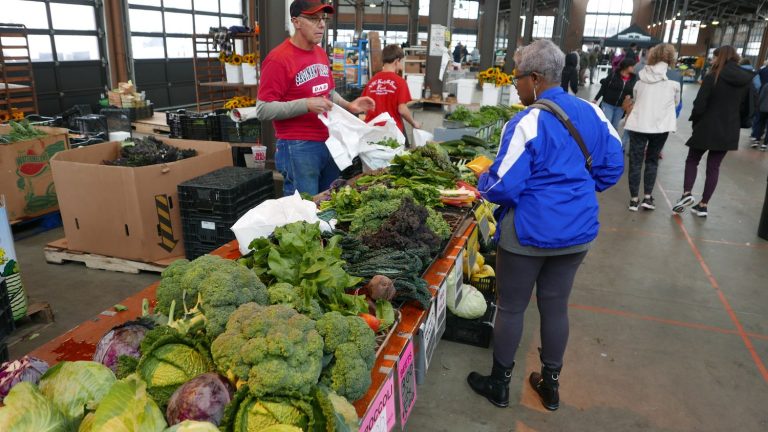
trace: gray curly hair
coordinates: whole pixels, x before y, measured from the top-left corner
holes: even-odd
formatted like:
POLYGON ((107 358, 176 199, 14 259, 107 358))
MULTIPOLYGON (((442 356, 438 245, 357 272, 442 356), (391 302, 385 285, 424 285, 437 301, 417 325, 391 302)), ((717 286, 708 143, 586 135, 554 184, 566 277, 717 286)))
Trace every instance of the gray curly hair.
POLYGON ((519 53, 519 60, 517 60, 517 68, 520 73, 525 73, 536 72, 542 75, 547 81, 555 83, 560 83, 563 69, 565 65, 565 54, 561 51, 559 47, 549 40, 538 40, 523 48, 519 53))

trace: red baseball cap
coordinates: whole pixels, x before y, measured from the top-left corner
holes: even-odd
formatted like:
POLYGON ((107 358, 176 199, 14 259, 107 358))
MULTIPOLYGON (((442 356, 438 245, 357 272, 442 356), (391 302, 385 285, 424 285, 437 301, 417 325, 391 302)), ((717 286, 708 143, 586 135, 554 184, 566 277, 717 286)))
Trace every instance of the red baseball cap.
POLYGON ((302 14, 307 15, 312 15, 322 11, 331 14, 335 13, 334 9, 331 5, 327 4, 322 0, 294 0, 290 6, 290 17, 297 17, 302 14))

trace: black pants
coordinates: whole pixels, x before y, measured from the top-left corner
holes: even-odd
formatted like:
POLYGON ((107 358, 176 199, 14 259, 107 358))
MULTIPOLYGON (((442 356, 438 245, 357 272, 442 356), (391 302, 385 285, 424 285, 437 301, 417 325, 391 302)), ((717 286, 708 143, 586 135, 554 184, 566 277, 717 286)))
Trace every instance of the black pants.
POLYGON ((631 198, 639 197, 639 190, 643 161, 645 164, 645 169, 642 176, 644 180, 644 193, 647 195, 652 195, 657 175, 659 156, 668 137, 668 133, 649 134, 629 131, 630 142, 628 179, 631 198))
POLYGON ((528 305, 535 285, 537 301, 540 317, 540 333, 542 346, 541 359, 545 366, 556 369, 562 368, 564 354, 569 336, 568 301, 576 273, 587 252, 559 256, 537 257, 514 254, 499 248, 497 252, 497 267, 498 311, 494 328, 494 358, 502 365, 507 367, 511 366, 522 337, 525 311, 528 305))

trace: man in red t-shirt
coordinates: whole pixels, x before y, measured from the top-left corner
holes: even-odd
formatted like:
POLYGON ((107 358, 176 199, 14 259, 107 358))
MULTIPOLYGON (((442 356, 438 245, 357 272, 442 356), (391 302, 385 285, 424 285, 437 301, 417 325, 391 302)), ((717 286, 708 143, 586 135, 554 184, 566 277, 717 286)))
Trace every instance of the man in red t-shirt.
POLYGON ((320 0, 294 0, 290 6, 290 14, 295 33, 268 54, 262 65, 256 110, 257 117, 262 120, 273 120, 277 140, 275 160, 277 169, 284 177, 283 194, 290 195, 297 191, 314 195, 326 189, 339 177, 340 172, 325 144, 329 136, 327 127, 316 116, 329 111, 335 103, 354 113, 364 112, 374 108, 375 104, 370 97, 361 97, 350 103, 335 92, 328 58, 324 50, 318 45, 322 40, 326 25, 327 13, 334 13, 333 7, 320 0))
POLYGON ((365 122, 370 121, 383 112, 388 112, 396 122, 400 130, 405 134, 403 119, 417 129, 421 128, 421 124, 414 120, 410 111, 406 104, 411 101, 411 95, 406 82, 398 73, 402 72, 404 54, 402 48, 397 45, 388 45, 382 50, 383 70, 374 75, 361 95, 371 97, 375 103, 375 109, 367 112, 365 122))

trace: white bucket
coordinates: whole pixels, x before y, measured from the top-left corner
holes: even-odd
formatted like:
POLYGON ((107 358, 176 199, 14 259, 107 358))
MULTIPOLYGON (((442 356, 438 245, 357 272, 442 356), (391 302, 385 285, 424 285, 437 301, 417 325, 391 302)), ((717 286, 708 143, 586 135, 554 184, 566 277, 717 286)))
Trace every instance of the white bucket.
POLYGON ((411 74, 406 76, 406 80, 408 87, 412 100, 417 100, 422 98, 423 86, 425 77, 422 75, 411 74))
POLYGON ((226 81, 229 83, 243 83, 243 74, 242 69, 240 65, 232 65, 227 63, 225 66, 226 81))
POLYGON ((508 86, 509 91, 508 89, 509 98, 508 103, 510 106, 513 105, 519 105, 521 101, 520 100, 518 93, 515 86, 508 86))
POLYGON ((241 64, 242 72, 242 82, 247 85, 253 85, 258 84, 257 67, 246 63, 241 64))
POLYGON ((472 103, 473 96, 476 83, 475 79, 457 79, 457 101, 459 104, 463 104, 467 105, 472 103))
POLYGON ((499 104, 501 89, 494 84, 490 83, 484 83, 482 87, 482 99, 481 106, 495 106, 499 104))

